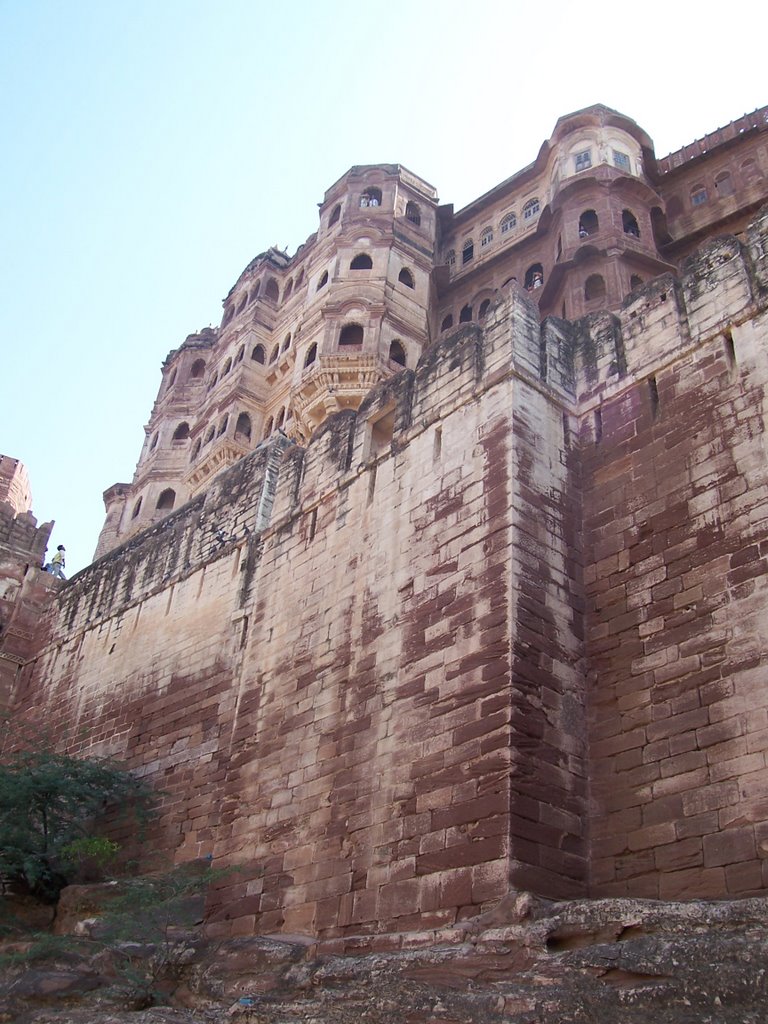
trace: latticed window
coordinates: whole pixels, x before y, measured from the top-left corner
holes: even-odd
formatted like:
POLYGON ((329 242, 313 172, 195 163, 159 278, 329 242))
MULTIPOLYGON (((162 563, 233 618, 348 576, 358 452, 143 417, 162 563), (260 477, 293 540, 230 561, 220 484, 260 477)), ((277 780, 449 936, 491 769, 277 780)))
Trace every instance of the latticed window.
POLYGON ((527 220, 532 218, 538 215, 540 211, 540 202, 538 198, 535 198, 528 201, 523 208, 523 217, 527 220))
POLYGON ((511 231, 516 227, 517 221, 516 214, 511 212, 505 215, 502 219, 500 226, 501 233, 505 234, 511 231))
POLYGON ((623 171, 630 172, 631 168, 629 155, 621 151, 613 150, 613 162, 615 167, 623 171))
POLYGON ((474 253, 474 245, 472 239, 469 239, 464 242, 462 249, 462 263, 465 264, 472 260, 474 253))
POLYGON ((577 173, 592 166, 591 150, 590 149, 576 153, 574 159, 575 161, 575 169, 577 173))
POLYGON ((484 229, 481 235, 481 247, 485 247, 491 243, 493 239, 493 229, 489 226, 484 229))

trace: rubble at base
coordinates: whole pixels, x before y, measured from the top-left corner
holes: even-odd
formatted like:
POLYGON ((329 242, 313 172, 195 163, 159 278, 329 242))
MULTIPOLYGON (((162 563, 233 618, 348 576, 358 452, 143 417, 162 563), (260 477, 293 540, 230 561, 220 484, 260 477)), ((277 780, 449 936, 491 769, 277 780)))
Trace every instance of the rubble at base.
POLYGON ((621 899, 551 903, 523 894, 509 900, 490 927, 480 919, 443 932, 360 937, 360 954, 333 955, 331 943, 296 937, 246 937, 216 941, 192 932, 184 937, 191 956, 174 978, 160 981, 169 1005, 136 1010, 127 1008, 125 991, 109 971, 103 955, 89 953, 87 942, 55 959, 0 970, 0 1023, 31 1024, 210 1024, 233 1021, 248 1024, 532 1024, 634 1024, 754 1024, 764 1024, 768 1010, 768 900, 674 903, 621 899))

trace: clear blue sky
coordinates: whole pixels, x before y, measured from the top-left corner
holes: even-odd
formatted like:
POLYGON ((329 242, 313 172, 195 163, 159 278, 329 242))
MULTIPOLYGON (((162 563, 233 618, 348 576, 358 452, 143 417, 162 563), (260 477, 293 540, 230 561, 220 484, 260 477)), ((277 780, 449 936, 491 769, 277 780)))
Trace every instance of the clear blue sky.
POLYGON ((532 160, 560 115, 599 101, 630 115, 653 136, 659 156, 768 101, 764 62, 758 51, 768 22, 763 4, 742 2, 731 10, 648 1, 641 6, 611 3, 392 0, 374 5, 341 0, 266 4, 255 0, 90 0, 0 0, 0 124, 4 155, 0 176, 0 305, 3 327, 0 373, 0 452, 22 460, 29 470, 37 519, 57 521, 51 544, 67 544, 69 574, 89 564, 103 518, 102 491, 114 482, 131 480, 165 356, 192 331, 220 321, 222 299, 250 259, 273 243, 293 250, 317 227, 316 206, 326 189, 353 163, 401 162, 437 186, 442 201, 462 206, 532 160))

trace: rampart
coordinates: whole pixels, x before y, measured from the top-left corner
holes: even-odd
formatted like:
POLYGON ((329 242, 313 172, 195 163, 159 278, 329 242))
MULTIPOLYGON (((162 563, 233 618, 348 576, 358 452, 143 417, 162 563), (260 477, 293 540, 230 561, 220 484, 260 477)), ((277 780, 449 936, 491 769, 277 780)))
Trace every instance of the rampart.
POLYGON ((208 491, 78 575, 57 593, 37 655, 24 670, 15 695, 19 717, 44 705, 46 715, 88 730, 76 748, 122 756, 164 790, 162 816, 149 851, 180 861, 207 854, 245 869, 219 885, 211 928, 223 935, 281 930, 335 937, 446 926, 486 908, 513 887, 556 897, 605 894, 714 896, 761 891, 768 840, 768 702, 760 692, 766 648, 766 533, 765 368, 768 217, 762 216, 743 247, 734 239, 718 239, 690 261, 680 279, 660 278, 631 295, 619 314, 539 323, 535 306, 513 286, 482 326, 467 325, 428 348, 417 365, 376 387, 356 413, 338 413, 321 427, 305 450, 278 436, 218 476, 208 491))

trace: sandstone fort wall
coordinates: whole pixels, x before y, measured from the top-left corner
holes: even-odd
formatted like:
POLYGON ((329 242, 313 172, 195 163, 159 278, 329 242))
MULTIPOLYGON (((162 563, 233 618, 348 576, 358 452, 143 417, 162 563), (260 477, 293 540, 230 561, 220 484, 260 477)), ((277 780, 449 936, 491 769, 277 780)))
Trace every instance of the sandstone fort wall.
POLYGON ((161 820, 144 855, 164 854, 178 861, 207 854, 245 870, 219 884, 211 927, 224 935, 279 930, 337 936, 450 925, 520 887, 556 897, 584 894, 712 895, 763 890, 768 703, 760 691, 766 647, 765 549, 766 218, 754 227, 745 249, 733 239, 716 240, 691 262, 680 279, 661 278, 632 295, 619 314, 539 323, 535 305, 512 285, 481 327, 471 324, 431 345, 417 365, 378 386, 358 409, 331 417, 303 450, 277 435, 218 476, 206 492, 62 586, 36 660, 24 669, 15 694, 20 718, 44 704, 46 716, 87 730, 72 748, 121 756, 164 791, 161 820))

